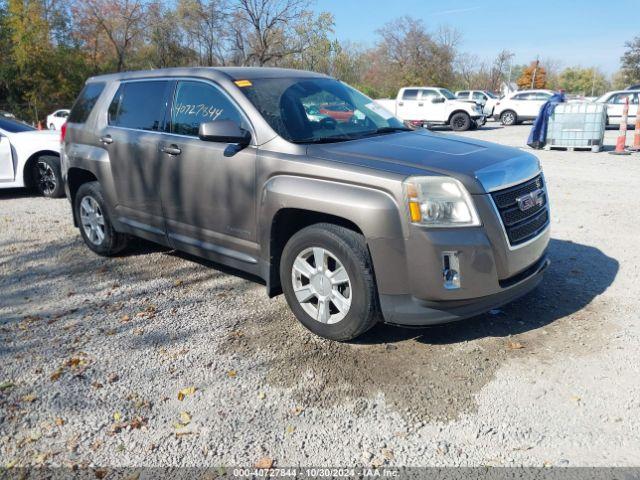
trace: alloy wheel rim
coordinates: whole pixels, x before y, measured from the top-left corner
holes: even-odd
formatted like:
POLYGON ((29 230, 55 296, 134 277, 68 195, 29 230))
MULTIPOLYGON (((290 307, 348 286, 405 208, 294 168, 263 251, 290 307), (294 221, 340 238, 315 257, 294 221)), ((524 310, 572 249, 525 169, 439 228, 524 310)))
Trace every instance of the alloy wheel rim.
POLYGON ((42 193, 46 195, 52 194, 55 190, 57 186, 57 180, 54 172, 51 166, 47 163, 43 161, 38 161, 37 166, 37 182, 42 193))
POLYGON ((504 122, 505 124, 509 124, 513 123, 514 117, 513 119, 513 114, 509 113, 506 113, 504 116, 504 122))
POLYGON ((463 127, 465 124, 466 123, 465 118, 461 117, 457 117, 455 120, 455 125, 459 128, 463 127))
POLYGON ((89 196, 85 196, 80 203, 80 214, 82 226, 86 236, 93 245, 100 245, 104 241, 105 235, 105 226, 104 217, 99 205, 95 199, 89 196))
POLYGON ((308 315, 317 321, 324 324, 334 324, 343 320, 348 313, 352 302, 352 294, 351 281, 345 267, 333 253, 321 247, 312 247, 304 250, 296 257, 292 267, 292 281, 295 297, 299 304, 308 315))

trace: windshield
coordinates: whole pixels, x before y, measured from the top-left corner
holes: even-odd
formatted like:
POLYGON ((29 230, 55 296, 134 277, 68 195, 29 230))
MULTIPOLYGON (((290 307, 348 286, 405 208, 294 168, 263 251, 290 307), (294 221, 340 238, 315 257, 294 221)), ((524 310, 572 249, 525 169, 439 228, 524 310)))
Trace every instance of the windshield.
POLYGON ((26 124, 19 121, 0 117, 0 129, 4 130, 10 133, 16 133, 37 130, 27 124, 26 124))
POLYGON ((450 91, 448 89, 440 88, 439 90, 440 92, 446 99, 451 100, 455 100, 457 97, 450 91))
POLYGON ((319 143, 344 141, 406 129, 400 120, 396 119, 391 113, 358 91, 334 79, 324 78, 267 78, 254 79, 241 89, 269 124, 280 136, 294 143, 319 143))

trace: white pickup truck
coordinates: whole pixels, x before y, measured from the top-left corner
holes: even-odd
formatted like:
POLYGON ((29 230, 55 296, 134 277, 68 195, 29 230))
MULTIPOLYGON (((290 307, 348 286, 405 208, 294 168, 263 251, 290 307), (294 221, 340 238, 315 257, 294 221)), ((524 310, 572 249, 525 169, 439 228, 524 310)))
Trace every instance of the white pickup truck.
POLYGON ((444 88, 434 87, 406 87, 400 89, 396 99, 381 99, 375 101, 380 105, 394 114, 398 118, 417 128, 425 126, 429 127, 433 125, 449 125, 453 131, 463 131, 479 127, 485 123, 486 119, 481 107, 474 103, 458 100, 453 93, 444 88))

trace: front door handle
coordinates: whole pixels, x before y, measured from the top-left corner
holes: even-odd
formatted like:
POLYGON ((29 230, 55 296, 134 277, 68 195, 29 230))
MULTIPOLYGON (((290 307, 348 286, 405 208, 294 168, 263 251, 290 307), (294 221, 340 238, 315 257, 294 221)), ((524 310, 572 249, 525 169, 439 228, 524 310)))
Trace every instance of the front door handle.
POLYGON ((418 103, 418 106, 422 107, 423 105, 424 107, 424 103, 418 103))
POLYGON ((405 104, 402 102, 398 102, 399 107, 400 106, 403 106, 405 104))
POLYGON ((112 139, 111 135, 107 135, 100 137, 100 139, 99 139, 102 144, 109 144, 113 143, 113 139, 112 139))
POLYGON ((172 156, 176 156, 181 154, 181 150, 177 145, 173 144, 171 145, 162 147, 161 150, 162 152, 172 156))

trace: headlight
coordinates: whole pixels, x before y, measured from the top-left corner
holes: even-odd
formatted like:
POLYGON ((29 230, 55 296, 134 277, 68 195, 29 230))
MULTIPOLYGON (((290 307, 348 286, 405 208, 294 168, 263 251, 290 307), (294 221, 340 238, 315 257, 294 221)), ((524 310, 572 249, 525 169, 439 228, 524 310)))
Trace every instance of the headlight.
POLYGON ((412 223, 434 227, 455 227, 480 226, 480 221, 471 197, 464 186, 458 180, 448 177, 409 177, 404 183, 405 195, 407 200, 410 218, 412 223))

